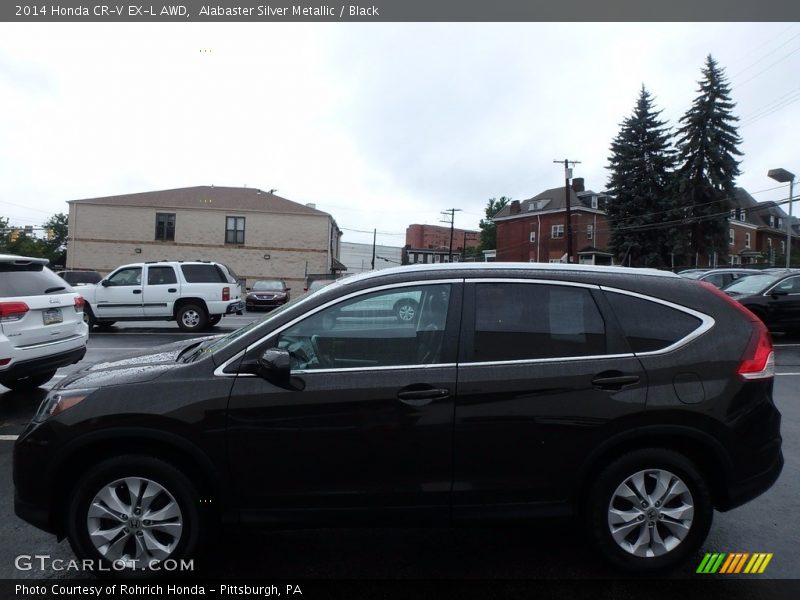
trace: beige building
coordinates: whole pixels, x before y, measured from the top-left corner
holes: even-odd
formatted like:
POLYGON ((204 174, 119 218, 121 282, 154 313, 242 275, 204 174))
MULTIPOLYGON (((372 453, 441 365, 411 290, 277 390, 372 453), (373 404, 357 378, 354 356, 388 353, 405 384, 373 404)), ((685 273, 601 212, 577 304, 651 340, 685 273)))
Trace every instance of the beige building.
POLYGON ((202 186, 196 187, 69 201, 69 232, 66 265, 68 269, 95 270, 105 274, 122 264, 164 260, 211 260, 229 265, 240 278, 246 278, 248 286, 258 279, 282 279, 297 292, 302 292, 306 274, 336 274, 343 269, 339 259, 341 232, 332 216, 310 205, 303 205, 255 188, 239 188, 202 186))

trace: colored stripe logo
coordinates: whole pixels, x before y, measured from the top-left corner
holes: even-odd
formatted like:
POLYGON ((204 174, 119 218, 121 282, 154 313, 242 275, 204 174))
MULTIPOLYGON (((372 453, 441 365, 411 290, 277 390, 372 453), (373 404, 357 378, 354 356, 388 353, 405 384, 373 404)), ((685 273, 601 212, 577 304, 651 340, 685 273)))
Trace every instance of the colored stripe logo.
POLYGON ((697 569, 695 573, 704 574, 738 574, 742 573, 749 574, 762 574, 773 557, 773 553, 706 553, 703 559, 697 569))

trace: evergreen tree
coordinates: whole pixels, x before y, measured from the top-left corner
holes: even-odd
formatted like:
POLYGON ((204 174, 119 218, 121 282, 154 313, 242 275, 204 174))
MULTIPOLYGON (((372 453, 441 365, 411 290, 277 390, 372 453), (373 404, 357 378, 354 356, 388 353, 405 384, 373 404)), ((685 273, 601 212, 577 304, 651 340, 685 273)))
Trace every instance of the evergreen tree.
POLYGON ((486 218, 481 220, 479 224, 480 232, 480 241, 477 250, 479 252, 486 250, 496 249, 496 226, 492 219, 498 212, 510 202, 511 198, 503 196, 499 200, 495 198, 489 199, 485 209, 485 214, 486 218))
POLYGON ((663 267, 670 264, 670 253, 669 232, 660 224, 668 219, 672 206, 669 191, 676 156, 670 144, 671 134, 666 124, 658 119, 661 112, 654 109, 652 95, 643 86, 632 114, 623 121, 619 132, 612 142, 609 166, 610 173, 607 190, 611 197, 608 206, 608 216, 611 229, 610 244, 619 261, 634 266, 663 267))
POLYGON ((743 154, 737 149, 741 141, 735 124, 739 119, 731 113, 735 106, 730 97, 730 89, 722 69, 709 54, 702 72, 699 93, 691 107, 680 120, 681 126, 677 131, 678 169, 675 185, 676 208, 689 227, 683 227, 673 241, 677 252, 688 249, 687 264, 693 262, 696 254, 702 258, 716 253, 722 259, 728 252, 728 219, 734 195, 735 179, 740 173, 737 157, 743 154))

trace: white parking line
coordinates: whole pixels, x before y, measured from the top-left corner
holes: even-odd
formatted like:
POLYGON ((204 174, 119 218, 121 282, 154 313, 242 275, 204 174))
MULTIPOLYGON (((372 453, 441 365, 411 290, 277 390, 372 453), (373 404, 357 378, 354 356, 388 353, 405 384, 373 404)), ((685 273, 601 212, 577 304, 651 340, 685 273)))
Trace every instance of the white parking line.
POLYGON ((773 344, 774 347, 787 348, 796 347, 800 347, 800 343, 787 343, 785 344, 773 344))
POLYGON ((789 372, 785 373, 777 373, 774 375, 779 376, 800 376, 800 372, 789 372))
POLYGON ((0 441, 13 441, 17 440, 19 436, 17 435, 0 435, 0 441))

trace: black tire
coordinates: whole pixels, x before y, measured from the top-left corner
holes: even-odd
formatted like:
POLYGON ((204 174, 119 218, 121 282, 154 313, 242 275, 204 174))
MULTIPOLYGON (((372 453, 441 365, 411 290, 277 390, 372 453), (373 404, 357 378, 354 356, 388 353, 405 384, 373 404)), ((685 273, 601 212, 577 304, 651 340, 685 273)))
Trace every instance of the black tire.
POLYGON ((614 461, 600 473, 590 489, 585 509, 589 530, 597 548, 614 566, 625 571, 644 574, 663 572, 674 568, 696 553, 707 537, 713 518, 713 506, 708 484, 695 464, 682 454, 662 448, 651 448, 633 451, 614 461), (647 499, 653 504, 640 502, 638 506, 629 505, 614 493, 630 478, 645 471, 642 481, 651 496, 647 499), (684 493, 661 504, 654 500, 660 496, 655 488, 656 472, 668 473, 683 483, 688 494, 684 493), (618 543, 612 534, 611 528, 612 508, 624 512, 637 512, 646 513, 625 522, 630 524, 629 537, 618 543), (665 542, 663 547, 659 550, 652 537, 642 551, 649 552, 652 556, 637 556, 621 544, 633 547, 643 530, 648 537, 656 535, 665 542), (685 519, 688 514, 682 507, 692 506, 691 520, 685 521, 688 531, 669 522, 670 516, 679 515, 685 519), (679 541, 672 531, 678 531, 683 537, 679 541))
POLYGON ((222 319, 222 315, 212 315, 209 317, 208 326, 209 328, 212 327, 216 326, 221 320, 222 319))
MULTIPOLYGON (((116 483, 117 497, 130 503, 131 495, 122 480, 148 479, 147 486, 142 485, 142 490, 154 483, 165 490, 166 494, 160 492, 151 499, 153 511, 162 508, 163 503, 176 503, 180 512, 178 518, 182 526, 179 536, 160 537, 158 541, 171 549, 168 556, 161 557, 159 561, 190 559, 197 553, 207 528, 208 518, 200 508, 200 497, 196 487, 182 472, 171 464, 150 456, 131 454, 111 458, 92 467, 72 489, 68 497, 65 528, 69 542, 74 552, 80 560, 89 559, 106 571, 100 573, 128 577, 137 576, 170 575, 166 570, 153 569, 150 565, 151 558, 142 556, 137 562, 128 563, 128 568, 120 569, 122 562, 117 562, 104 555, 91 540, 89 533, 90 527, 118 528, 117 520, 110 518, 89 523, 90 509, 95 498, 102 489, 116 483)), ((134 525, 132 519, 125 522, 128 540, 123 547, 128 556, 133 555, 138 531, 146 529, 144 517, 148 513, 144 511, 139 514, 140 518, 134 525), (138 526, 137 534, 131 532, 138 526)), ((124 532, 119 532, 116 539, 125 536, 124 532)), ((136 561, 135 555, 128 560, 136 561)))
POLYGON ((55 370, 49 372, 32 375, 26 377, 10 379, 0 379, 0 384, 14 391, 28 391, 38 388, 52 379, 56 372, 55 370))
POLYGON ((99 321, 101 322, 96 322, 95 325, 99 328, 108 328, 112 326, 117 322, 115 321, 99 321))
POLYGON ((416 318, 418 305, 417 302, 412 299, 405 298, 397 301, 393 307, 396 318, 402 322, 412 322, 416 318))
POLYGON ((88 302, 84 307, 83 315, 83 319, 85 323, 86 323, 91 333, 92 328, 96 325, 96 320, 93 313, 89 307, 88 302))
POLYGON ((176 317, 177 323, 180 329, 190 332, 203 331, 208 325, 209 317, 204 307, 196 304, 184 304, 177 310, 176 317))

